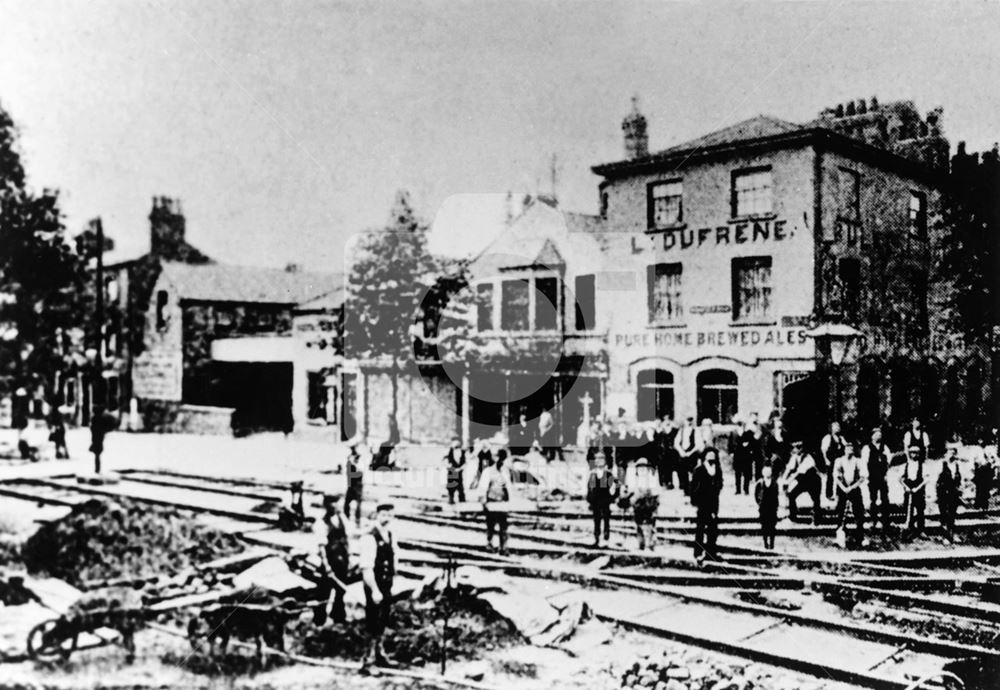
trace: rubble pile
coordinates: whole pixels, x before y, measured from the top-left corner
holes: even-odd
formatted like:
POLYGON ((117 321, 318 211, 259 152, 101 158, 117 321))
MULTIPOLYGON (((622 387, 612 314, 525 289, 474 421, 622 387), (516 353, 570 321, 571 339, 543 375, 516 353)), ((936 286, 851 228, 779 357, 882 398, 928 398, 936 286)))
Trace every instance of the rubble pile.
MULTIPOLYGON (((520 642, 521 638, 510 622, 500 616, 486 603, 473 594, 456 587, 426 600, 404 600, 393 605, 391 622, 384 639, 385 650, 396 660, 407 665, 419 665, 439 662, 444 622, 447 617, 446 654, 450 660, 478 658, 486 651, 501 648, 520 642)), ((360 608, 348 611, 349 622, 345 625, 334 625, 320 629, 313 626, 309 616, 289 625, 289 633, 300 653, 310 656, 360 658, 366 650, 368 638, 359 622, 362 614, 360 608)))
POLYGON ((660 654, 644 655, 637 661, 623 669, 609 669, 615 680, 608 686, 626 689, 677 690, 817 690, 823 685, 823 681, 762 665, 739 661, 677 645, 671 645, 660 654))
POLYGON ((78 505, 65 517, 42 526, 25 543, 21 551, 22 560, 29 572, 46 574, 78 586, 110 579, 170 574, 199 563, 240 552, 243 548, 237 537, 202 525, 191 515, 177 510, 155 507, 122 499, 114 501, 94 499, 78 505))

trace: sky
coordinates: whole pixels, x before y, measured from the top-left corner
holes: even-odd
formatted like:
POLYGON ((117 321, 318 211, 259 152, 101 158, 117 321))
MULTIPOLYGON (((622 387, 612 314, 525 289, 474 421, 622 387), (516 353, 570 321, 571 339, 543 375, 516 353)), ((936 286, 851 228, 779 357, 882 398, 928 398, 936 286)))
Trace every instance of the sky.
MULTIPOLYGON (((444 202, 455 194, 551 193, 555 157, 555 193, 568 211, 597 212, 597 180, 589 166, 623 158, 620 122, 635 94, 649 122, 650 149, 661 149, 763 112, 796 122, 812 119, 824 107, 857 98, 912 99, 922 112, 943 105, 945 133, 979 151, 1000 138, 1000 4, 993 2, 597 2, 575 1, 509 2, 321 2, 309 0, 0 0, 0 102, 20 128, 22 153, 32 187, 60 189, 67 227, 74 232, 99 215, 122 255, 138 255, 148 248, 148 216, 153 195, 182 199, 189 241, 221 262, 280 266, 293 262, 316 270, 341 270, 344 245, 353 233, 385 224, 396 190, 407 189, 419 213, 430 222, 441 208, 469 208, 467 203, 444 202)), ((438 223, 450 233, 472 233, 468 212, 438 223)))

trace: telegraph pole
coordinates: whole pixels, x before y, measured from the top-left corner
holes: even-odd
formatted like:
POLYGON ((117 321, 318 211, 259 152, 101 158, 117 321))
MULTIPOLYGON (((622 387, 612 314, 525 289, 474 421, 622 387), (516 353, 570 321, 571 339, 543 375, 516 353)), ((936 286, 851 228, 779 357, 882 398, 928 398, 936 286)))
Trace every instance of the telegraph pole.
POLYGON ((99 217, 90 222, 96 236, 96 270, 95 274, 96 288, 95 319, 97 326, 97 334, 96 353, 93 364, 91 419, 92 444, 91 449, 94 455, 94 466, 96 475, 101 473, 101 457, 105 432, 104 423, 104 398, 105 394, 103 372, 104 322, 104 296, 105 292, 103 262, 104 236, 102 222, 99 217))

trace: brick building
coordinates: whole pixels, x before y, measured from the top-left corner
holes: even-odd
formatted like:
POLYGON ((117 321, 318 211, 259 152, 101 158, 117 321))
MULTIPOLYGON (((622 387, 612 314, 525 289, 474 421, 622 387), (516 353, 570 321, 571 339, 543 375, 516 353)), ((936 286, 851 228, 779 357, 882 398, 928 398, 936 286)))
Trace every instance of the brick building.
MULTIPOLYGON (((106 322, 103 333, 106 408, 120 420, 121 426, 152 431, 208 431, 229 433, 231 429, 287 429, 310 420, 310 372, 340 365, 334 350, 312 350, 316 338, 292 326, 298 320, 338 320, 343 301, 340 275, 302 272, 294 266, 278 269, 220 265, 186 241, 186 221, 178 200, 155 196, 150 216, 150 250, 139 257, 121 257, 109 252, 105 260, 106 322)), ((93 401, 86 365, 61 382, 61 396, 71 421, 88 424, 93 401)), ((324 415, 315 417, 317 425, 331 422, 324 415)))
MULTIPOLYGON (((115 250, 104 253, 106 318, 103 333, 103 342, 105 406, 108 412, 122 420, 127 418, 132 397, 132 372, 134 360, 144 350, 146 329, 145 319, 152 291, 165 262, 174 262, 195 265, 211 265, 214 261, 186 240, 186 220, 179 200, 159 196, 153 198, 149 221, 149 251, 137 256, 126 256, 115 250)), ((94 401, 89 367, 82 363, 59 382, 59 396, 69 422, 88 425, 94 401)))
MULTIPOLYGON (((623 122, 625 158, 592 168, 599 177, 599 216, 564 213, 550 199, 533 202, 471 265, 479 300, 477 324, 483 333, 508 342, 515 340, 524 352, 552 351, 543 378, 515 364, 468 380, 468 419, 508 427, 522 411, 532 417, 551 407, 565 440, 571 443, 586 406, 592 414, 624 415, 642 420, 668 415, 728 422, 735 413, 783 414, 795 433, 814 437, 833 414, 864 427, 880 421, 900 425, 914 413, 936 422, 940 417, 929 304, 939 238, 934 231, 948 155, 940 108, 923 117, 908 101, 880 105, 873 99, 826 110, 814 121, 801 125, 762 115, 653 154, 649 150, 645 119, 635 107, 623 122), (812 328, 824 323, 850 326, 862 334, 848 358, 835 368, 828 345, 809 336, 812 328)), ((452 421, 449 431, 469 425, 452 421)))
MULTIPOLYGON (((135 358, 132 374, 132 387, 146 430, 227 431, 278 430, 289 431, 295 426, 295 408, 296 366, 304 373, 300 339, 294 338, 293 321, 298 306, 325 297, 333 300, 342 289, 338 274, 306 273, 293 268, 275 269, 217 264, 195 265, 165 262, 155 284, 146 315, 143 352, 135 358)), ((299 397, 305 397, 304 386, 299 382, 299 397)))

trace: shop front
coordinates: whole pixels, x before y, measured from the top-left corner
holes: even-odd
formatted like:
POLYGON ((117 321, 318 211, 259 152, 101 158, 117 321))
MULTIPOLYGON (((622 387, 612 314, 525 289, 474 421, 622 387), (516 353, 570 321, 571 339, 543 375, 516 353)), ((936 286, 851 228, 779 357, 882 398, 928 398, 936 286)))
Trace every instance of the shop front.
POLYGON ((787 410, 789 402, 800 405, 794 386, 810 376, 815 368, 815 347, 804 326, 730 327, 711 330, 677 329, 652 329, 631 333, 618 333, 609 335, 610 370, 606 404, 609 410, 624 410, 626 416, 642 421, 671 417, 679 420, 689 417, 699 420, 710 419, 717 424, 729 424, 734 416, 755 413, 764 419, 774 410, 787 410))

